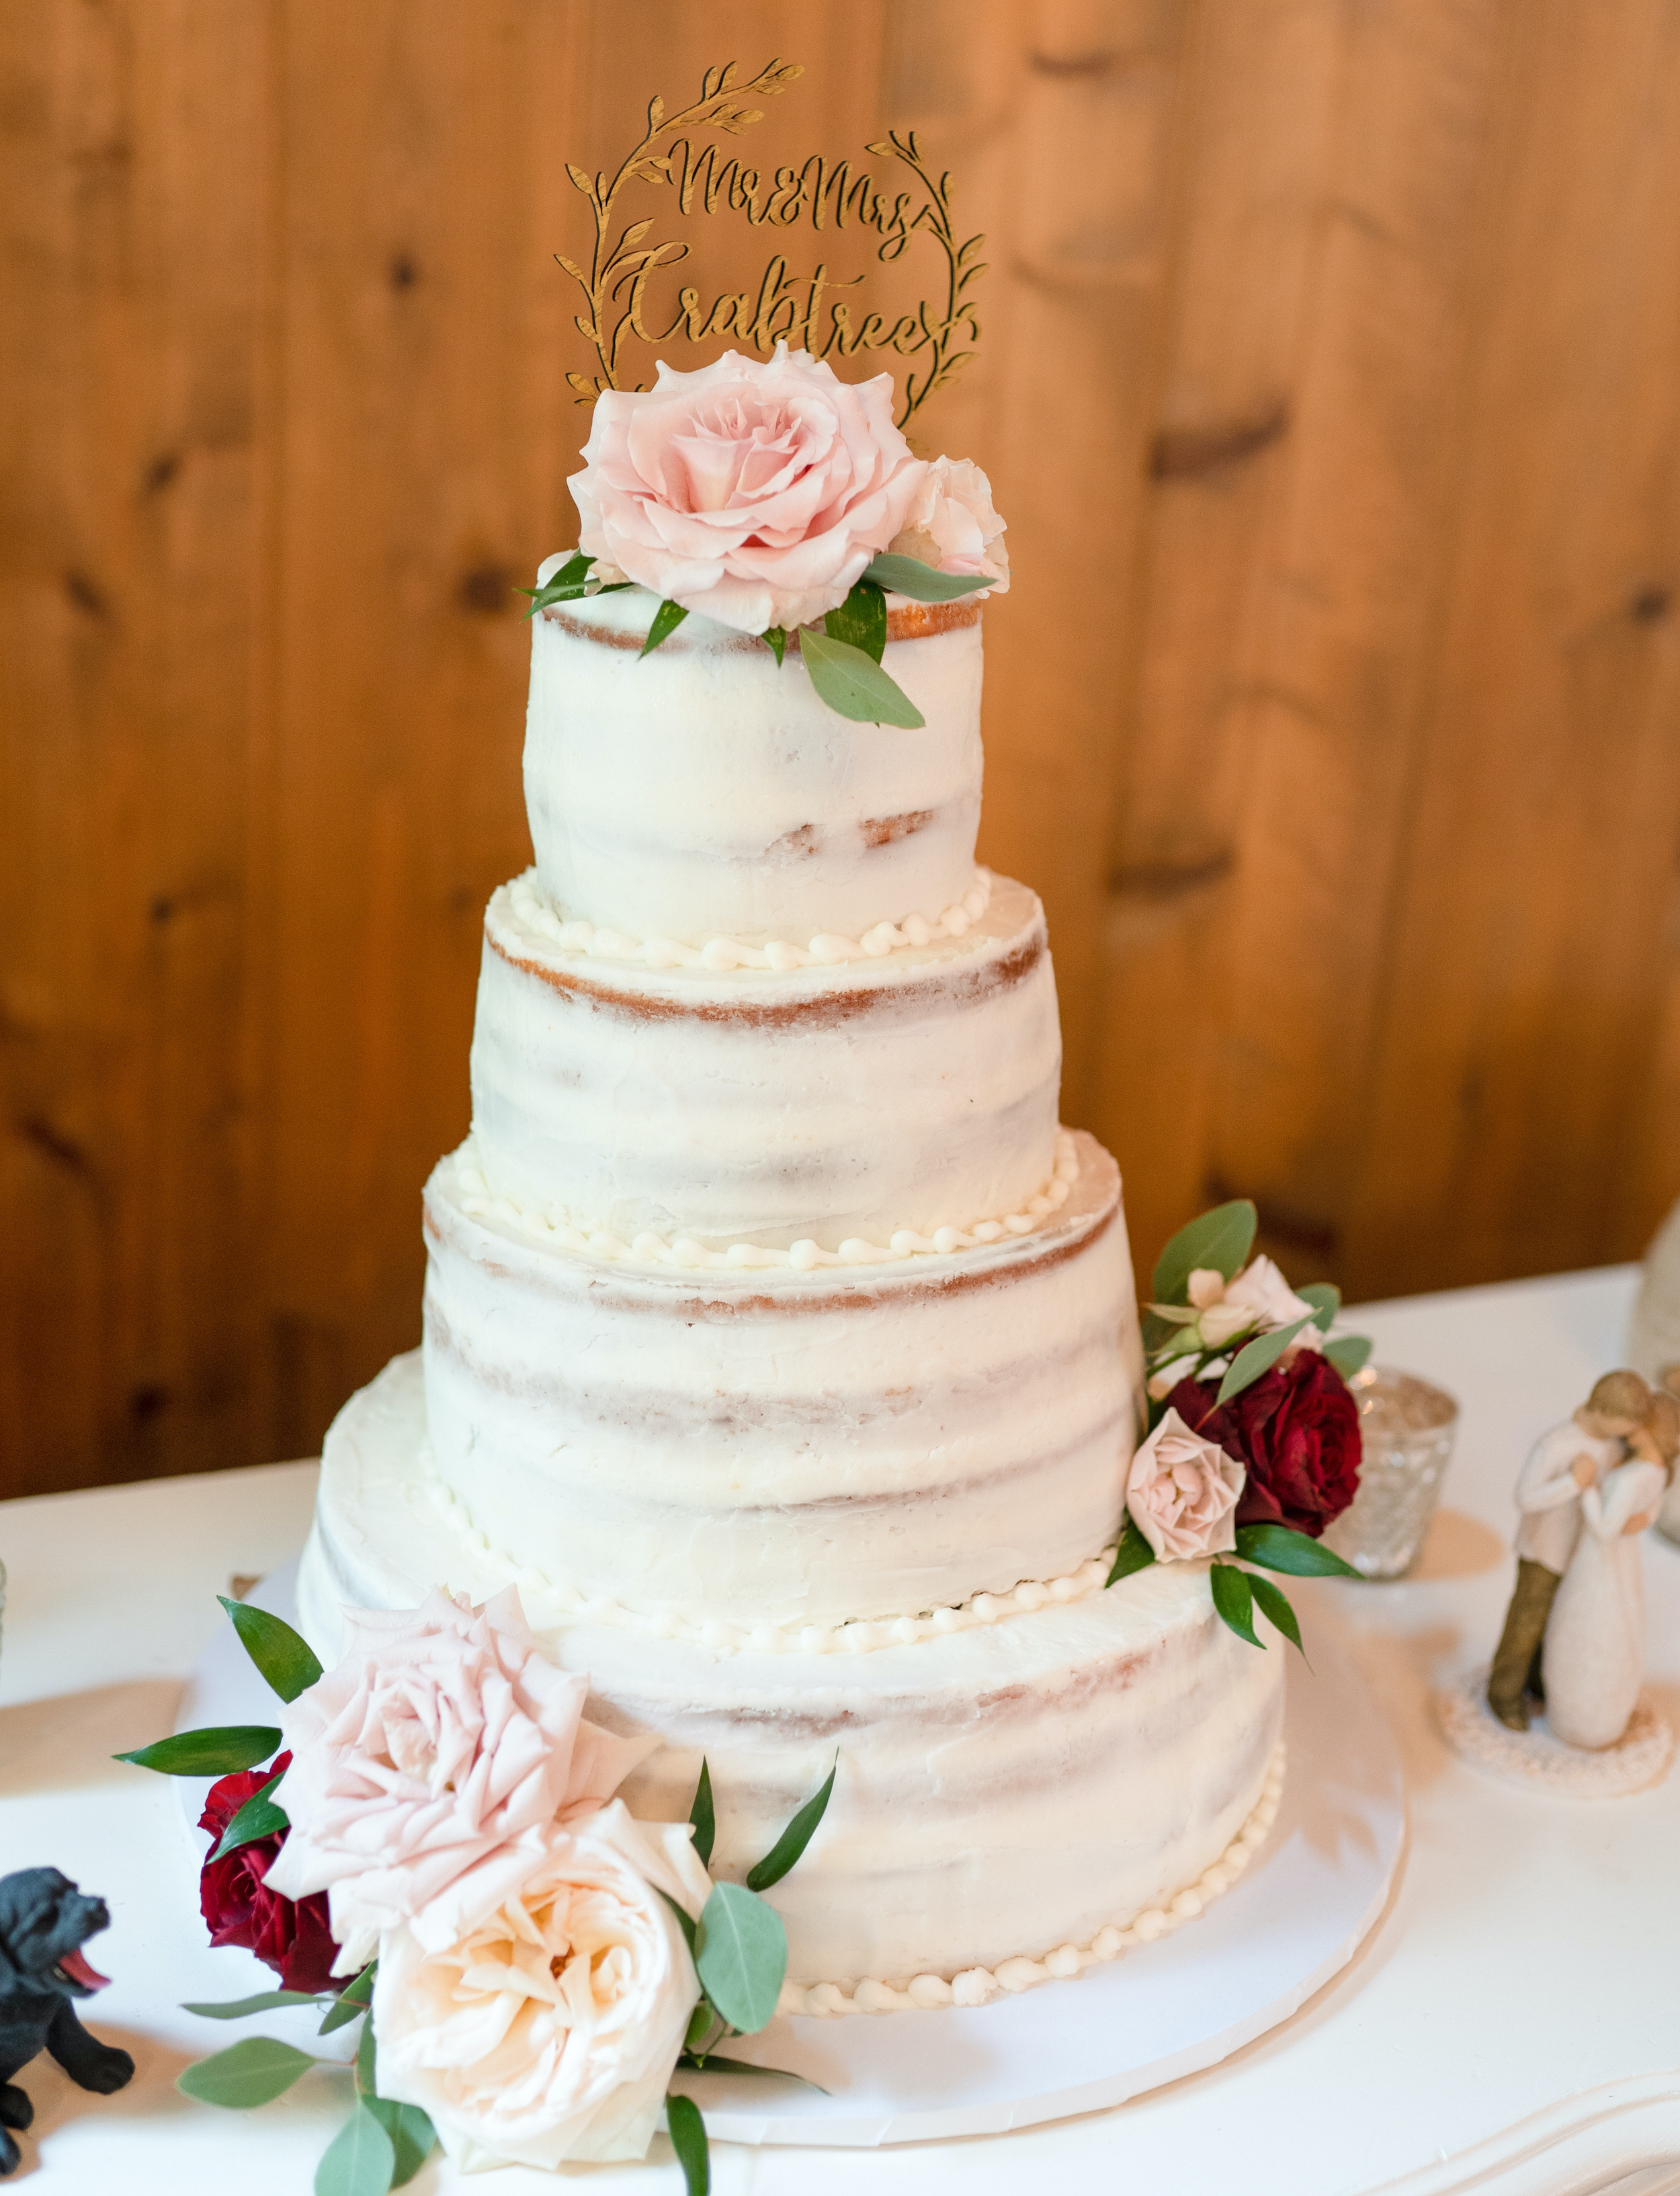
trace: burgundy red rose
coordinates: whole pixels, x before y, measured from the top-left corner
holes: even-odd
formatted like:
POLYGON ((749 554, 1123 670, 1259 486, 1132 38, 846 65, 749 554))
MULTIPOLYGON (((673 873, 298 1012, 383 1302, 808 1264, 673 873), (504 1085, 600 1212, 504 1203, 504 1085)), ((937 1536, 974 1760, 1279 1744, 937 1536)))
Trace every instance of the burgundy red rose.
MULTIPOLYGON (((207 1860, 201 1872, 200 1904, 214 1946, 237 1945, 249 1950, 277 1974, 283 1988, 313 1993, 343 1986, 331 1976, 338 1950, 328 1924, 328 1900, 324 1892, 295 1902, 268 1889, 264 1877, 286 1839, 281 1832, 251 1841, 219 1859, 207 1860)), ((241 1807, 291 1762, 290 1753, 281 1753, 268 1767, 234 1773, 220 1778, 210 1789, 199 1826, 211 1834, 211 1851, 241 1807)))
POLYGON ((1299 1350, 1221 1406, 1216 1381, 1181 1381, 1165 1399, 1187 1427, 1244 1465, 1247 1475, 1235 1515, 1238 1525, 1272 1523, 1316 1539, 1353 1502, 1362 1456, 1358 1408, 1339 1372, 1316 1350, 1299 1350))

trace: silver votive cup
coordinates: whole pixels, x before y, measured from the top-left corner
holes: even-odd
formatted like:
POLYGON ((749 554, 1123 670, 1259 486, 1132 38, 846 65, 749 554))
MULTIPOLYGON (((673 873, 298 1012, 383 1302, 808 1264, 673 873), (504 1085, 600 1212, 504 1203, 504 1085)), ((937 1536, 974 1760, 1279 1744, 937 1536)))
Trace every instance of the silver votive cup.
POLYGON ((1416 1559, 1427 1534, 1452 1451, 1458 1414, 1457 1401, 1446 1392, 1409 1373, 1381 1366, 1366 1366, 1348 1381, 1360 1414, 1363 1453, 1358 1489, 1351 1506, 1324 1532, 1324 1543, 1368 1579, 1383 1580, 1400 1577, 1416 1559))

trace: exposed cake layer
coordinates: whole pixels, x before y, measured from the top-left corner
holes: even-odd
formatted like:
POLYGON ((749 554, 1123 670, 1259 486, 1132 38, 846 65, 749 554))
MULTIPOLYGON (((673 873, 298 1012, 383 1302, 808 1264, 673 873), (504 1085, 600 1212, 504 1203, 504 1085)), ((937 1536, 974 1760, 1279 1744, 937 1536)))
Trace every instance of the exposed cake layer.
POLYGON ((539 1245, 520 1228, 465 1211, 454 1163, 442 1162, 426 1189, 425 1385, 436 1469, 489 1546, 534 1567, 566 1591, 701 1624, 802 1626, 912 1615, 1074 1570, 1112 1537, 1133 1441, 1140 1366, 1130 1270, 1114 1162, 1088 1137, 1078 1136, 1078 1174, 1065 1205, 1032 1234, 952 1256, 857 1273, 643 1271, 539 1245))
MULTIPOLYGON (((526 801, 542 885, 568 915, 640 937, 661 934, 696 945, 724 933, 753 940, 833 933, 854 939, 875 924, 917 914, 933 921, 971 887, 981 792, 979 608, 965 604, 895 610, 884 666, 926 718, 918 731, 849 722, 819 700, 795 647, 779 667, 765 645, 696 614, 647 658, 638 656, 655 604, 638 589, 553 606, 534 618, 524 765, 526 801)), ((540 567, 540 582, 563 561, 557 556, 540 567)))
POLYGON ((603 965, 555 945, 501 887, 488 906, 471 1061, 475 1159, 489 1193, 555 1223, 607 1231, 627 1242, 646 1232, 720 1249, 742 1242, 786 1249, 803 1239, 832 1252, 851 1237, 884 1242, 901 1229, 925 1235, 1013 1212, 1042 1192, 1054 1170, 1060 1047, 1054 977, 1039 901, 1022 886, 996 879, 982 916, 966 933, 848 966, 728 972, 603 965))
MULTIPOLYGON (((704 1754, 719 1802, 717 1871, 738 1879, 840 1758, 834 1800, 801 1864, 770 1894, 788 1922, 792 1980, 809 1985, 945 1978, 1079 1946, 1164 1905, 1221 1861, 1260 1801, 1282 1723, 1284 1656, 1246 1646, 1216 1618, 1204 1564, 1158 1565, 1071 1605, 1049 1604, 996 1624, 840 1661, 800 1656, 714 1656, 701 1645, 565 1621, 533 1597, 526 1611, 569 1667, 591 1673, 591 1715, 621 1731, 655 1731, 665 1742, 625 1790, 634 1812, 683 1820, 704 1754)), ((482 1600, 505 1581, 442 1518, 418 1465, 426 1430, 414 1383, 390 1372, 349 1404, 328 1436, 318 1513, 298 1588, 303 1624, 319 1653, 334 1656, 338 1605, 411 1606, 436 1581, 482 1600)))

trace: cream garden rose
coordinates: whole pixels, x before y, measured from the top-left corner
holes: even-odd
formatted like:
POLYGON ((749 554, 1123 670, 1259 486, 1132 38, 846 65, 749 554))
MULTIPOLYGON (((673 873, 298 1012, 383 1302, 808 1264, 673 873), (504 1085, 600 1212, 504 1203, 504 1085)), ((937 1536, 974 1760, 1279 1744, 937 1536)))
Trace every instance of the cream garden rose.
POLYGON ((336 1972, 354 1973, 372 1956, 379 1933, 405 1923, 419 1944, 451 1943, 521 1881, 553 1823, 600 1807, 655 1742, 621 1740, 583 1719, 587 1679, 560 1669, 543 1653, 526 1625, 516 1591, 510 1589, 479 1609, 436 1591, 418 1610, 348 1610, 341 1662, 280 1713, 284 1743, 293 1754, 279 1795, 292 1828, 266 1878, 267 1887, 293 1900, 327 1890, 332 1932, 341 1948, 336 1972))
POLYGON ((748 634, 811 621, 843 602, 870 560, 899 534, 929 468, 915 457, 893 421, 892 377, 846 384, 826 364, 782 344, 767 362, 729 353, 711 366, 684 374, 660 363, 654 389, 638 392, 604 391, 596 401, 583 471, 568 481, 580 515, 580 550, 653 592, 748 634))
POLYGON ((1181 1560, 1229 1552, 1235 1548, 1235 1513, 1245 1478, 1244 1467, 1216 1444, 1195 1434, 1175 1409, 1169 1409, 1158 1426, 1134 1453, 1127 1479, 1127 1506, 1134 1523, 1159 1560, 1181 1560))
POLYGON ((888 545, 892 552, 912 557, 944 572, 967 576, 987 575, 995 583, 986 592, 1007 592, 1009 583, 1008 556, 1002 537, 1006 529, 993 506, 988 477, 974 462, 941 456, 929 465, 907 512, 904 529, 888 545))
POLYGON ((692 1960, 661 1891, 697 1919, 711 1887, 686 1826, 636 1823, 618 1800, 569 1829, 553 1829, 517 1890, 446 1947, 427 1947, 407 1927, 384 1937, 372 2003, 380 2095, 420 2106, 429 2114, 451 2160, 464 2169, 512 2162, 550 2170, 569 2161, 603 2162, 644 2156, 700 1988, 692 1960))

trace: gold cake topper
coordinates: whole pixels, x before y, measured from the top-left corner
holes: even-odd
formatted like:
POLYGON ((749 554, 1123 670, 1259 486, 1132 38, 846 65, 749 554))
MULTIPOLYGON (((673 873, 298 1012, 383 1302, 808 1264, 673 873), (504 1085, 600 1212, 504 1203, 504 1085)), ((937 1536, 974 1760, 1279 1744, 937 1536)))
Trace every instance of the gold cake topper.
POLYGON ((588 299, 574 325, 598 355, 599 372, 565 377, 581 402, 621 385, 626 342, 701 344, 726 334, 767 355, 781 339, 819 358, 884 350, 924 361, 923 373, 908 373, 900 428, 973 357, 980 331, 969 290, 984 270, 979 234, 958 244, 952 225, 950 174, 928 171, 913 130, 867 145, 869 154, 901 164, 915 180, 912 188, 882 188, 867 170, 813 153, 798 165, 778 165, 768 180, 715 142, 696 143, 703 132, 739 136, 764 116, 742 100, 780 95, 804 69, 774 59, 744 84, 736 83, 736 63, 706 70, 699 100, 670 116, 660 95, 649 102, 646 132, 609 179, 568 162, 569 178, 591 204, 597 234, 588 270, 562 253, 555 257, 588 299), (654 219, 632 220, 611 240, 620 195, 632 182, 674 190, 681 213, 736 211, 751 226, 791 232, 808 219, 813 232, 855 227, 875 235, 875 257, 882 265, 898 262, 918 232, 932 239, 944 258, 944 304, 926 299, 891 321, 875 310, 853 315, 864 273, 836 277, 822 260, 807 274, 790 273, 785 252, 772 253, 754 289, 721 292, 707 303, 697 286, 684 286, 670 324, 649 329, 644 318, 650 278, 690 256, 686 241, 648 242, 654 219))

